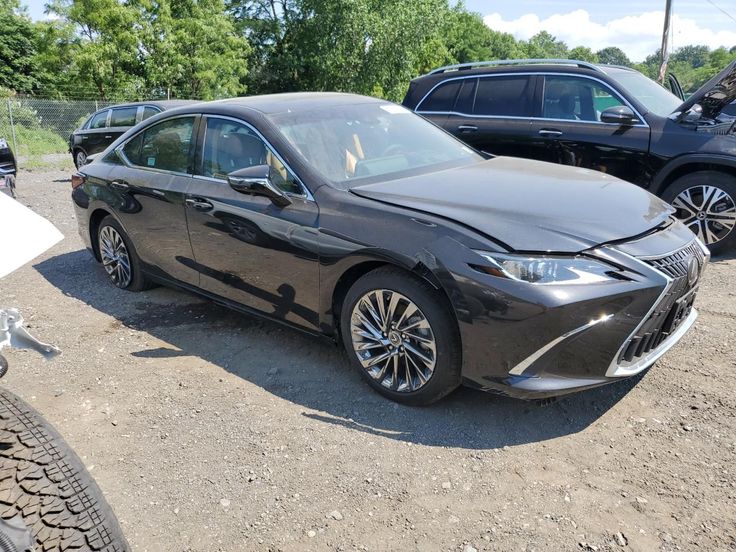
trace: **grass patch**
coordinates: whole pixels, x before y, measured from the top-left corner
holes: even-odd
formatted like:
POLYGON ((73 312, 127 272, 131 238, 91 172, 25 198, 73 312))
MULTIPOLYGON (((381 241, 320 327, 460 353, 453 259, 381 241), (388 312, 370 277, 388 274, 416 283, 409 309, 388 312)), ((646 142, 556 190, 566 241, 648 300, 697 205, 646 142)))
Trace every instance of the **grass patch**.
MULTIPOLYGON (((51 154, 59 154, 68 152, 68 144, 61 136, 52 130, 40 128, 29 128, 18 125, 15 129, 17 148, 15 152, 16 157, 21 157, 27 159, 26 163, 36 157, 51 154)), ((7 138, 12 145, 12 139, 9 135, 7 138)))

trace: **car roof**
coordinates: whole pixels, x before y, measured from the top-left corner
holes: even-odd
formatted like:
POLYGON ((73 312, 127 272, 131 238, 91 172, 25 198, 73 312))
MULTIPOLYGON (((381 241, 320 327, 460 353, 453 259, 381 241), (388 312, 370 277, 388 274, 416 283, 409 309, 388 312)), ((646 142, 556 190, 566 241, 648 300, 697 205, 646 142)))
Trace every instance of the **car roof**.
POLYGON ((236 110, 240 107, 258 111, 266 115, 274 114, 289 111, 304 111, 326 107, 332 107, 342 105, 353 105, 361 103, 388 103, 384 100, 355 94, 335 92, 294 92, 240 97, 206 102, 197 106, 197 110, 205 106, 209 109, 218 108, 225 110, 236 110))
POLYGON ((142 106, 153 106, 161 108, 162 110, 166 110, 184 106, 196 103, 199 103, 195 100, 180 100, 177 99, 173 100, 157 100, 132 102, 110 105, 96 111, 99 112, 115 108, 135 107, 142 106))

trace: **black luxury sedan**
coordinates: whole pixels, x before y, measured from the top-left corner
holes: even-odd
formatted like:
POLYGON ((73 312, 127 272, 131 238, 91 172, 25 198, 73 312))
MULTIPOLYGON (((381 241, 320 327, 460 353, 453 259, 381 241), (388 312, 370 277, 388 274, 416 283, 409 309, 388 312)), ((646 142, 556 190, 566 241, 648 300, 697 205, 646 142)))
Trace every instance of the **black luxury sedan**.
POLYGON ((412 81, 403 104, 455 135, 476 149, 496 155, 510 155, 599 170, 641 186, 676 206, 677 215, 714 253, 736 248, 736 119, 729 114, 736 96, 736 61, 683 102, 664 88, 637 71, 624 67, 594 64, 571 60, 504 60, 442 67, 412 81))
POLYGON ((156 282, 191 290, 229 307, 258 314, 343 343, 351 361, 372 387, 392 400, 422 405, 440 399, 463 382, 481 389, 522 398, 546 398, 612 382, 642 372, 681 338, 698 316, 692 305, 709 252, 699 239, 673 216, 673 208, 642 188, 595 171, 509 157, 487 158, 404 107, 376 99, 338 93, 302 93, 242 98, 204 103, 159 114, 135 127, 72 177, 72 193, 81 235, 116 287, 136 291, 156 282))
POLYGON ((81 126, 70 135, 69 142, 69 151, 72 155, 76 168, 86 165, 88 156, 101 152, 130 128, 142 121, 165 110, 193 103, 187 100, 164 100, 122 104, 101 109, 92 114, 81 126))
POLYGON ((17 167, 15 157, 6 139, 0 137, 0 193, 4 193, 12 197, 16 197, 15 186, 15 180, 17 172, 17 167))

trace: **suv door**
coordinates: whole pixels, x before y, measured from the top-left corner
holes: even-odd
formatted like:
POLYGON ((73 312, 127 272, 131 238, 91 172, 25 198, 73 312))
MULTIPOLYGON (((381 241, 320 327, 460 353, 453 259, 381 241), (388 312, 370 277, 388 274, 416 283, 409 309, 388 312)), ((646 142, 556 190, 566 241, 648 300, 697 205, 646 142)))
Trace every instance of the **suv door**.
POLYGON ((135 246, 139 257, 150 274, 196 286, 200 283, 198 272, 191 267, 192 252, 186 224, 185 206, 185 195, 191 185, 194 146, 198 117, 194 115, 183 115, 166 119, 148 127, 125 142, 114 151, 123 163, 115 166, 107 177, 112 198, 108 198, 107 202, 117 209, 116 214, 135 246))
POLYGON ((540 152, 539 158, 546 161, 598 170, 641 185, 647 185, 650 179, 648 160, 650 128, 641 115, 637 124, 623 126, 615 123, 605 123, 600 120, 601 112, 609 107, 626 106, 637 112, 623 97, 602 81, 584 76, 546 74, 544 78, 544 91, 531 129, 536 151, 540 152))
POLYGON ((314 290, 318 289, 318 208, 308 192, 275 151, 250 124, 239 120, 214 115, 204 117, 200 134, 195 176, 187 197, 187 220, 196 268, 200 273, 201 287, 208 292, 279 319, 283 319, 311 330, 318 330, 318 298, 314 290), (270 165, 273 182, 289 195, 292 203, 284 207, 276 206, 268 197, 239 193, 229 186, 226 176, 233 171, 257 165, 270 165))
POLYGON ((108 123, 110 112, 109 108, 94 114, 82 130, 75 134, 74 145, 80 147, 89 155, 102 151, 111 143, 108 131, 108 123))
POLYGON ((536 77, 526 74, 500 74, 467 79, 463 79, 463 85, 458 94, 454 109, 444 122, 444 128, 476 149, 495 155, 526 157, 531 155, 528 150, 529 132, 533 110, 533 101, 536 77))

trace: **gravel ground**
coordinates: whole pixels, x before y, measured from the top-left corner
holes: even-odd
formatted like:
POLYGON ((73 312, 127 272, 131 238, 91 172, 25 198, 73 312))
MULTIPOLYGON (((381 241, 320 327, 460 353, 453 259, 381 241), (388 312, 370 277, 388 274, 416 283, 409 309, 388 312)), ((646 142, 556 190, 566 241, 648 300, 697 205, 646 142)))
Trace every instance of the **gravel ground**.
POLYGON ((375 394, 349 369, 339 349, 277 325, 236 314, 187 294, 162 288, 135 295, 112 287, 83 248, 71 205, 68 172, 35 172, 18 176, 19 200, 54 222, 67 238, 48 253, 0 282, 1 304, 19 307, 37 336, 60 346, 65 353, 49 364, 32 352, 10 351, 11 370, 3 383, 38 409, 57 427, 91 470, 114 509, 135 551, 339 550, 502 551, 632 550, 641 551, 736 551, 736 402, 732 378, 736 363, 736 259, 717 259, 709 266, 697 303, 701 316, 693 330, 644 377, 569 397, 546 407, 462 389, 433 407, 418 409, 394 405, 375 394))

